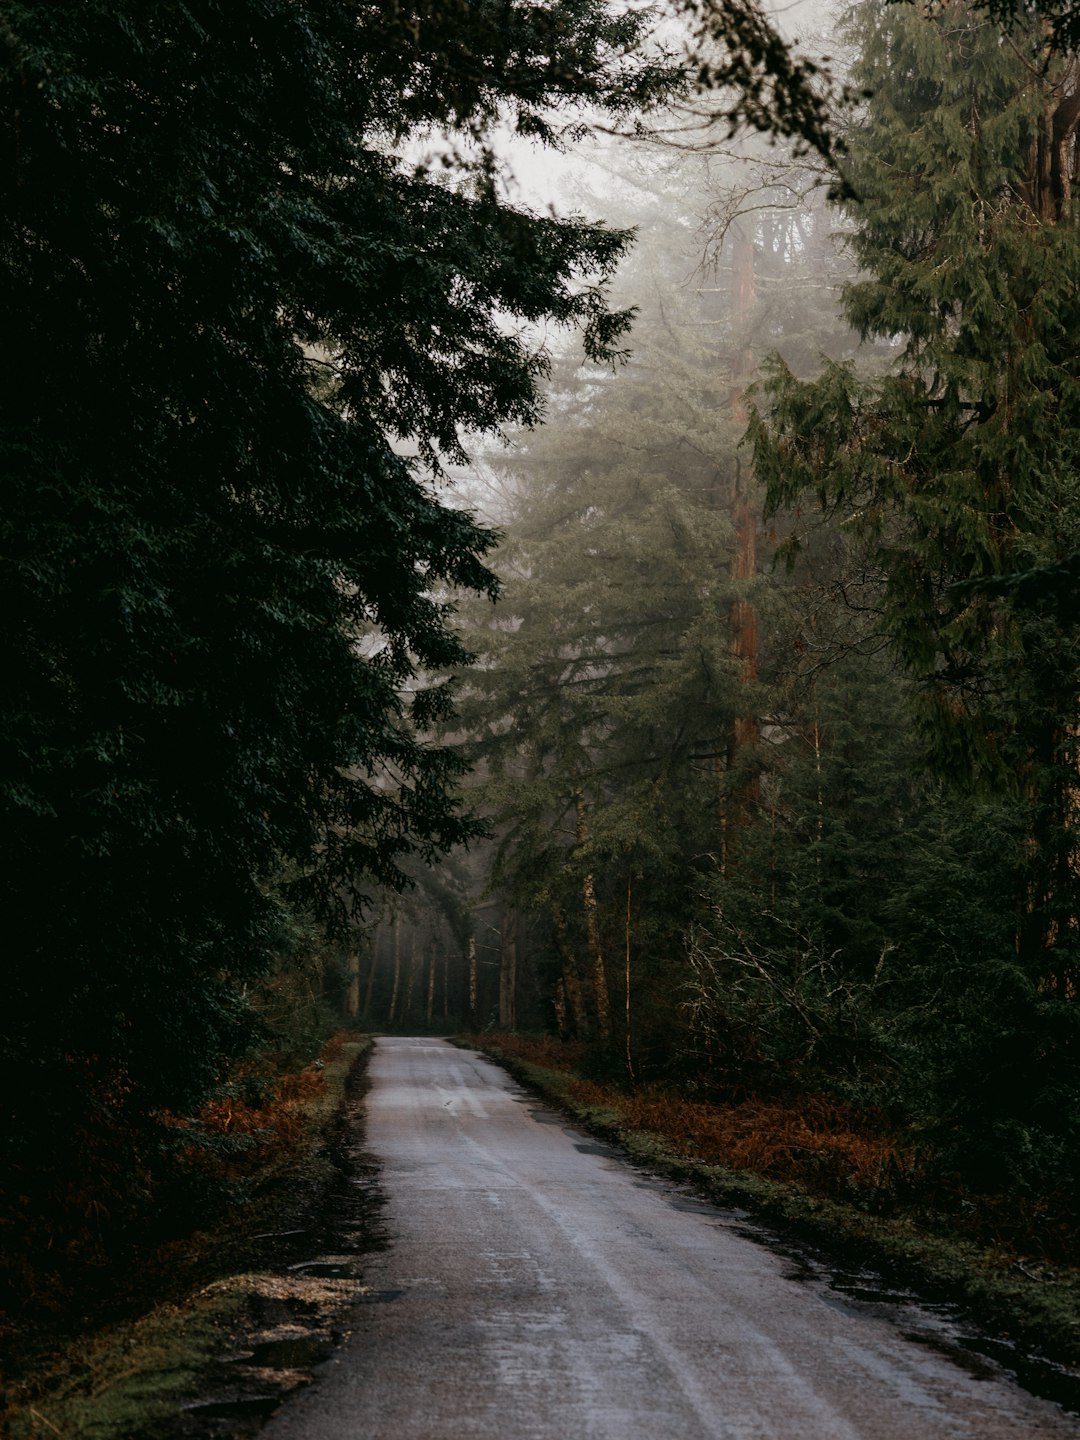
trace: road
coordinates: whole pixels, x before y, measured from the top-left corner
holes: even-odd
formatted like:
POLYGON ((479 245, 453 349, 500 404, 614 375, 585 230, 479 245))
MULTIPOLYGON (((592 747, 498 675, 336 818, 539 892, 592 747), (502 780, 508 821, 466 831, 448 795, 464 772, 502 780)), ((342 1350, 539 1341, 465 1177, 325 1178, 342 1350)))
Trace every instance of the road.
POLYGON ((366 1143, 381 1164, 390 1246, 365 1264, 367 1295, 350 1338, 309 1389, 291 1399, 262 1433, 270 1440, 701 1440, 1029 1440, 1080 1435, 1080 1425, 1056 1406, 1027 1394, 993 1364, 951 1359, 930 1314, 906 1323, 793 1276, 791 1260, 748 1237, 738 1216, 707 1206, 668 1182, 644 1176, 519 1091, 503 1072, 478 1055, 432 1039, 381 1039, 372 1061, 366 1143))

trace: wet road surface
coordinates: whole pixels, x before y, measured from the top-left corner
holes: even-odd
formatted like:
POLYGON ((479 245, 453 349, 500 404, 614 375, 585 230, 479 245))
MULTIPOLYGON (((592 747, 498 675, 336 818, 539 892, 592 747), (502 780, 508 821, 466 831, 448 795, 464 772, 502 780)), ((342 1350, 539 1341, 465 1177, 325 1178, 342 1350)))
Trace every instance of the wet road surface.
POLYGON ((908 1338, 893 1321, 792 1278, 788 1260, 741 1234, 737 1217, 693 1200, 676 1186, 642 1175, 519 1091, 504 1073, 478 1055, 432 1039, 380 1039, 372 1063, 366 1142, 381 1164, 389 1246, 365 1265, 366 1296, 350 1339, 308 1390, 291 1399, 262 1433, 270 1440, 672 1440, 1033 1440, 1080 1435, 1076 1418, 1022 1390, 993 1364, 963 1366, 931 1344, 908 1338))

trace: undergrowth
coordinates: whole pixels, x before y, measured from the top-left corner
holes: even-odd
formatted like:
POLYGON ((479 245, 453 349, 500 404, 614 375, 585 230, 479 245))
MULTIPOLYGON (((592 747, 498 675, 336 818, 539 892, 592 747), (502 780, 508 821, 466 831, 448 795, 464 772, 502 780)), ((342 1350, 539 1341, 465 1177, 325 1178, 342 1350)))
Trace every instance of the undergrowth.
POLYGON ((164 1213, 125 1240, 110 1232, 109 1217, 103 1217, 98 1237, 77 1235, 79 1264, 56 1265, 43 1281, 37 1255, 22 1259, 29 1282, 22 1306, 11 1303, 0 1318, 6 1350, 6 1387, 0 1394, 0 1434, 112 1434, 110 1415, 167 1413, 180 1393, 196 1378, 209 1350, 220 1343, 222 1304, 190 1298, 211 1282, 257 1262, 259 1231, 288 1227, 310 1198, 328 1183, 333 1167, 325 1149, 353 1067, 371 1042, 367 1038, 340 1031, 325 1044, 317 1061, 269 1079, 240 1072, 229 1087, 191 1118, 165 1117, 176 1139, 169 1178, 156 1192, 164 1213), (86 1249, 93 1244, 94 1265, 85 1264, 86 1249), (63 1416, 63 1432, 50 1429, 63 1416))
POLYGON ((348 1037, 345 1032, 338 1032, 326 1043, 317 1062, 279 1076, 267 1083, 246 1083, 243 1075, 203 1107, 193 1118, 169 1118, 175 1130, 193 1135, 193 1142, 181 1149, 188 1166, 206 1165, 222 1179, 239 1180, 263 1170, 272 1156, 283 1157, 303 1136, 309 1124, 312 1109, 327 1092, 326 1067, 340 1057, 348 1037), (214 1144, 215 1140, 230 1141, 234 1144, 214 1144))
POLYGON ((917 1183, 919 1167, 915 1152, 890 1131, 880 1115, 860 1115, 853 1107, 823 1095, 804 1095, 792 1102, 749 1096, 721 1104, 686 1097, 674 1088, 653 1083, 627 1087, 602 1083, 576 1074, 587 1053, 581 1042, 563 1042, 551 1037, 500 1034, 497 1038, 472 1037, 482 1047, 493 1043, 499 1051, 517 1060, 566 1074, 565 1093, 573 1102, 591 1111, 611 1110, 630 1128, 659 1135, 678 1153, 701 1161, 799 1184, 834 1199, 854 1201, 874 1210, 891 1208, 899 1196, 910 1194, 917 1183))
POLYGON ((575 1080, 569 1089, 573 1098, 586 1105, 615 1105, 623 1121, 633 1128, 660 1134, 681 1152, 698 1159, 783 1180, 800 1182, 833 1199, 854 1199, 878 1209, 892 1204, 899 1190, 909 1190, 917 1164, 913 1156, 904 1152, 893 1136, 877 1131, 845 1106, 823 1096, 803 1096, 798 1106, 751 1098, 723 1106, 686 1099, 662 1087, 651 1085, 624 1095, 590 1081, 575 1080))
POLYGON ((869 1214, 907 1219, 926 1230, 949 1234, 993 1251, 1004 1262, 1042 1267, 1075 1265, 1077 1235, 1054 1224, 1039 1205, 1017 1198, 971 1191, 935 1173, 932 1154, 913 1137, 890 1126, 887 1117, 820 1094, 802 1094, 781 1099, 741 1094, 723 1102, 688 1096, 672 1085, 604 1083, 580 1074, 588 1059, 583 1045, 546 1036, 500 1034, 471 1037, 470 1043, 544 1072, 543 1087, 584 1115, 626 1131, 655 1136, 670 1155, 795 1186, 809 1195, 854 1206, 869 1214))

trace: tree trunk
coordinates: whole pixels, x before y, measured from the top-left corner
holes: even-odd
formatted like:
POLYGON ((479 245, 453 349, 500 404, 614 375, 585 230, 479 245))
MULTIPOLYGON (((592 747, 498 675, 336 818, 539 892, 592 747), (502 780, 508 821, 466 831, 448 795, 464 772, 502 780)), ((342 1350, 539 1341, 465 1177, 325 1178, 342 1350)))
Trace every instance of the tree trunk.
POLYGON ((813 733, 813 743, 815 764, 816 801, 817 809, 816 828, 817 850, 815 863, 820 877, 820 870, 822 862, 822 849, 824 833, 824 817, 825 811, 822 772, 822 761, 820 723, 817 714, 815 714, 813 733))
POLYGON ((347 961, 347 971, 346 1012, 349 1019, 354 1023, 359 1020, 360 1012, 360 955, 355 951, 349 954, 347 961))
POLYGON ((625 1062, 629 1077, 632 1081, 635 1077, 632 1061, 631 1044, 631 895, 631 876, 628 872, 626 903, 625 932, 625 1062))
MULTIPOLYGON (((752 237, 740 228, 735 239, 735 329, 742 343, 733 363, 731 404, 737 427, 745 428, 747 422, 746 389, 753 375, 754 359, 750 336, 750 324, 756 296, 755 257, 752 237)), ((734 506, 736 547, 731 574, 734 581, 748 581, 756 576, 756 546, 758 525, 750 470, 736 456, 734 506)), ((733 631, 732 650, 739 663, 740 677, 746 686, 756 682, 758 674, 758 623, 755 609, 749 601, 740 598, 734 602, 732 613, 733 631)), ((756 716, 741 716, 735 720, 734 749, 758 740, 759 728, 756 716)))
POLYGON ((470 1025, 474 1032, 479 1029, 478 1002, 478 983, 477 950, 475 935, 470 935, 468 943, 468 1000, 470 1025))
POLYGON ((516 1024, 516 985, 517 955, 516 918, 512 911, 504 911, 503 919, 499 990, 499 1029, 514 1031, 516 1024))
POLYGON ((418 953, 415 931, 411 932, 405 1003, 403 1008, 402 1017, 407 1023, 411 1023, 413 999, 416 977, 418 953))
POLYGON ((365 1022, 370 1014, 377 968, 378 954, 378 942, 373 937, 371 957, 367 980, 363 1011, 365 1022))
POLYGON ((1072 72, 1065 81, 1065 91, 1043 115, 1041 128, 1033 138, 1028 150, 1028 172, 1025 197, 1032 210, 1044 223, 1053 224, 1067 220, 1072 201, 1073 185, 1079 157, 1076 142, 1077 127, 1080 122, 1080 84, 1074 60, 1072 72))
POLYGON ((562 978, 573 1024, 573 1032, 578 1039, 587 1041, 589 1034, 589 1021, 577 957, 570 943, 565 918, 559 906, 553 900, 550 904, 550 912, 555 930, 558 947, 563 961, 562 978))
POLYGON ((593 985, 599 1038, 606 1042, 610 1037, 610 1010, 593 875, 587 859, 589 837, 587 808, 582 788, 574 791, 576 811, 576 838, 586 863, 582 884, 582 894, 588 944, 592 968, 593 985))
POLYGON ((567 1015, 566 994, 564 980, 560 977, 556 984, 553 1000, 559 1038, 563 1041, 567 1036, 567 1015))
POLYGON ((389 1010, 388 1023, 393 1026, 397 1017, 397 1009, 400 986, 401 966, 401 924, 400 917, 395 917, 393 928, 393 973, 392 992, 389 1010))
MULTIPOLYGON (((746 389, 753 375, 754 362, 750 327, 756 296, 755 255, 752 233, 741 224, 732 227, 734 245, 733 324, 737 347, 732 356, 730 403, 736 426, 743 430, 747 423, 746 389)), ((726 874, 734 837, 745 806, 757 798, 759 786, 755 778, 736 795, 730 776, 739 751, 761 738, 757 715, 738 714, 729 730, 722 760, 719 838, 719 874, 726 874)), ((736 542, 730 570, 732 582, 749 581, 756 575, 757 513, 754 504, 752 474, 737 454, 730 502, 736 542)), ((750 688, 757 680, 759 642, 757 613, 749 600, 741 596, 732 601, 730 646, 742 684, 750 688)))

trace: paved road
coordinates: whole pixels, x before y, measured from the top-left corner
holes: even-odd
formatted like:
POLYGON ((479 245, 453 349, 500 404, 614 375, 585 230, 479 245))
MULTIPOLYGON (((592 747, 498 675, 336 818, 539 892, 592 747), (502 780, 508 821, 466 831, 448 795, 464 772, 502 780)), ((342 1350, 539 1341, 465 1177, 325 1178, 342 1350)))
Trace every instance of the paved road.
POLYGON ((674 1186, 641 1175, 518 1092, 502 1071, 477 1055, 431 1039, 382 1039, 373 1058, 367 1144, 382 1163, 391 1246, 370 1260, 365 1278, 375 1292, 359 1307, 353 1336, 307 1391, 290 1400, 263 1433, 267 1440, 630 1440, 984 1440, 1079 1436, 1080 1426, 1054 1405, 1027 1395, 990 1364, 965 1368, 927 1344, 907 1340, 894 1322, 790 1277, 791 1262, 742 1235, 737 1218, 692 1200, 674 1186))

